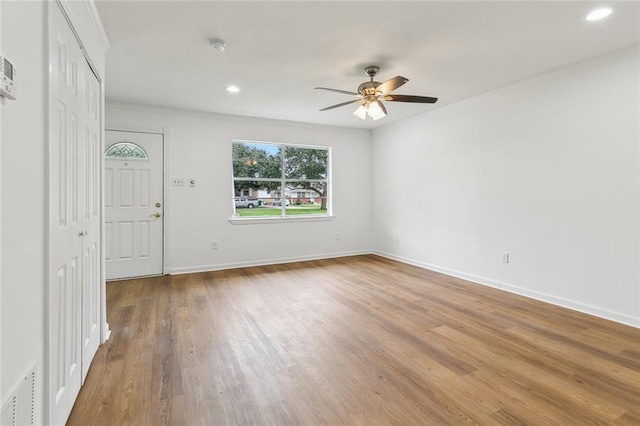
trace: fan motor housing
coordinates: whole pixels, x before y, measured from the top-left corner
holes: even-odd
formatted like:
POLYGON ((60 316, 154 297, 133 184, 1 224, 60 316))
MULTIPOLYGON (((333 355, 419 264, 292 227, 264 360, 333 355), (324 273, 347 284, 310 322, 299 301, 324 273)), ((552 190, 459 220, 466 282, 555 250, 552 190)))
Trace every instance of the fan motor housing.
POLYGON ((363 83, 358 86, 358 93, 360 93, 366 95, 372 95, 374 94, 376 90, 375 89, 382 83, 374 81, 373 81, 369 81, 363 83))

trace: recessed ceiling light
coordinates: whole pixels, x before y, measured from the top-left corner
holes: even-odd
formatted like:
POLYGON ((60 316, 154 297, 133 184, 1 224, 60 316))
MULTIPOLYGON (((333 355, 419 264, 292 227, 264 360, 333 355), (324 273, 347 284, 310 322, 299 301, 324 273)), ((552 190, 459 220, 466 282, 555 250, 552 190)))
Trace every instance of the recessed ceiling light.
POLYGON ((606 17, 607 17, 613 13, 613 9, 608 7, 603 7, 605 8, 600 8, 593 11, 588 14, 585 18, 588 21, 595 21, 600 20, 606 17))
POLYGON ((227 87, 226 90, 231 93, 236 93, 240 92, 240 88, 236 86, 232 85, 231 85, 227 87))

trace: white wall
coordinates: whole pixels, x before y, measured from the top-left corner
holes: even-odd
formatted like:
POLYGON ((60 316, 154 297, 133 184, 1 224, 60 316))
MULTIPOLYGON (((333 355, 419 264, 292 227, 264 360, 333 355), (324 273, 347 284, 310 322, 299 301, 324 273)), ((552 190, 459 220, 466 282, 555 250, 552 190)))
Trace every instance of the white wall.
MULTIPOLYGON (((44 358, 44 292, 45 272, 46 156, 45 84, 46 74, 46 5, 41 2, 6 2, 2 1, 2 51, 16 63, 18 100, 8 101, 2 107, 2 161, 1 165, 2 243, 2 304, 1 308, 2 364, 1 400, 3 401, 33 363, 37 363, 39 401, 42 401, 43 391, 42 379, 44 358)), ((36 412, 36 424, 42 422, 41 411, 36 412)))
POLYGON ((639 63, 637 50, 628 50, 464 101, 411 120, 373 130, 374 245, 381 254, 640 327, 640 303, 638 267, 638 162, 638 83, 639 63), (510 252, 510 264, 501 263, 501 252, 510 252))
POLYGON ((165 173, 166 183, 165 218, 167 226, 166 241, 167 256, 165 266, 167 272, 178 273, 353 254, 370 251, 371 216, 370 212, 372 193, 370 182, 371 170, 371 148, 369 131, 269 120, 245 118, 115 103, 107 103, 107 129, 170 130, 167 153, 169 164, 165 173), (333 212, 336 218, 331 221, 235 225, 228 222, 232 215, 231 150, 232 139, 240 139, 328 146, 332 147, 333 183, 333 212), (169 177, 181 177, 197 180, 196 188, 168 186, 169 177), (218 241, 218 250, 211 250, 211 241, 218 241), (341 239, 336 241, 336 233, 340 233, 341 239))

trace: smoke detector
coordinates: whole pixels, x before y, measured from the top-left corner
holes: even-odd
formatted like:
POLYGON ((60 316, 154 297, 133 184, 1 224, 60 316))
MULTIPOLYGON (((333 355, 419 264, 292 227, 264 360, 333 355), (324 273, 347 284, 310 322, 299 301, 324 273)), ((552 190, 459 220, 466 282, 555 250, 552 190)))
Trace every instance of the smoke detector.
POLYGON ((225 41, 220 39, 211 39, 210 41, 209 39, 209 44, 211 47, 219 52, 224 52, 224 49, 225 51, 227 45, 225 41))

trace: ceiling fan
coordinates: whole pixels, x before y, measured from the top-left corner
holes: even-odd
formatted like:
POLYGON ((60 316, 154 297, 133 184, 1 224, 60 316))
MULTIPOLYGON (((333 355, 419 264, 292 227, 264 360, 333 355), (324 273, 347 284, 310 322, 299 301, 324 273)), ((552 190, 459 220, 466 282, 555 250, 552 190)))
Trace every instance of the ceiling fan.
POLYGON ((370 77, 370 81, 366 81, 359 85, 357 92, 353 92, 322 87, 315 87, 315 89, 325 90, 350 95, 357 96, 356 99, 320 109, 320 111, 325 111, 355 103, 361 103, 360 107, 353 114, 364 120, 368 116, 375 120, 385 117, 387 112, 382 100, 396 102, 429 103, 435 103, 438 99, 433 97, 406 95, 392 95, 391 92, 408 82, 407 78, 401 76, 397 76, 382 83, 373 80, 374 76, 379 72, 379 67, 375 66, 367 66, 365 70, 366 75, 370 77))

